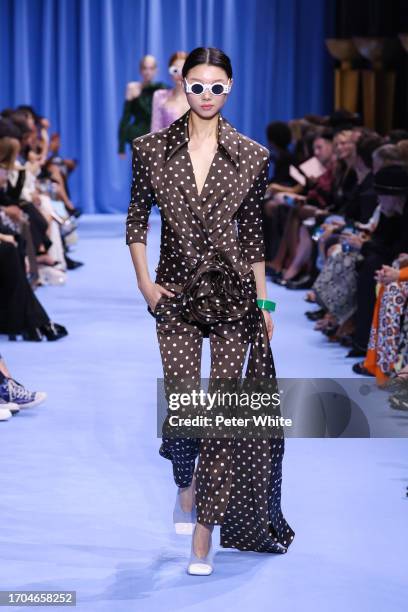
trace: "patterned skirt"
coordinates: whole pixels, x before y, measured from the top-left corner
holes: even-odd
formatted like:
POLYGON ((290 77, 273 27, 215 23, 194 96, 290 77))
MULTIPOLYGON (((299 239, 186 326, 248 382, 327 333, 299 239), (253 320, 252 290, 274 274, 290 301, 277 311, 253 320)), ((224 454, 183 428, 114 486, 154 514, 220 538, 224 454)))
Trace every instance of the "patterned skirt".
POLYGON ((345 253, 341 252, 328 257, 322 270, 312 287, 316 294, 316 298, 319 305, 335 316, 340 325, 346 321, 353 315, 356 310, 357 306, 356 294, 357 290, 357 280, 356 263, 359 257, 359 253, 355 252, 345 253))
POLYGON ((368 371, 375 375, 379 384, 383 383, 396 372, 397 364, 400 370, 403 363, 407 364, 408 352, 408 319, 407 315, 408 282, 394 282, 385 286, 379 285, 370 334, 368 348, 364 366, 368 371))

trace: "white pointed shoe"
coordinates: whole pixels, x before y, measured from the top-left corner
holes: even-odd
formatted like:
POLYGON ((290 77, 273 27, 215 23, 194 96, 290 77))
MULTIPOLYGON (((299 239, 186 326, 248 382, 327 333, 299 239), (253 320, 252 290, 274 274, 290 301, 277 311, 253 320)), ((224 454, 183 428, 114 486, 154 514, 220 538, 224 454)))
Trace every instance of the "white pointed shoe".
POLYGON ((206 556, 202 558, 197 556, 194 551, 193 542, 194 544, 194 531, 193 533, 191 547, 190 560, 187 569, 187 573, 191 575, 196 575, 205 576, 210 575, 213 571, 213 567, 214 549, 212 541, 212 533, 210 539, 210 547, 208 552, 206 556))
POLYGON ((187 512, 182 509, 180 499, 180 490, 181 489, 177 488, 176 498, 173 513, 173 520, 175 528, 175 532, 180 535, 192 535, 196 521, 196 512, 195 503, 193 503, 192 512, 187 512))

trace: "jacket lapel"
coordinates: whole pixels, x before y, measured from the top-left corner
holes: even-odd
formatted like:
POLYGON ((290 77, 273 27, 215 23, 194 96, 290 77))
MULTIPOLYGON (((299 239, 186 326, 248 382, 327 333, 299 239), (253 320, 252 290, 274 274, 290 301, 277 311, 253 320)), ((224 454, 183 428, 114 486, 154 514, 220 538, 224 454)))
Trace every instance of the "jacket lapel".
POLYGON ((170 125, 167 131, 165 158, 166 166, 171 166, 171 161, 177 157, 177 152, 184 148, 191 179, 188 194, 184 186, 174 181, 175 186, 181 193, 203 225, 207 228, 205 209, 212 206, 213 193, 217 188, 217 162, 221 156, 227 161, 231 175, 231 191, 235 191, 239 183, 240 138, 237 131, 220 113, 218 117, 218 148, 210 168, 200 195, 198 195, 193 168, 187 148, 189 140, 189 133, 188 124, 191 108, 186 113, 170 125))

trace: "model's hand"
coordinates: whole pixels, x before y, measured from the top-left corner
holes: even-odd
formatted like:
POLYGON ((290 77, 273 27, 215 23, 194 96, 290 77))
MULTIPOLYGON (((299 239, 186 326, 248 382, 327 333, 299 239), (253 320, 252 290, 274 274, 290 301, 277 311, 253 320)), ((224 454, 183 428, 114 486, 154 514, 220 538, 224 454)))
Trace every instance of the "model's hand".
POLYGON ((153 282, 148 283, 144 284, 139 287, 147 303, 153 311, 162 295, 173 297, 175 294, 169 290, 162 286, 158 284, 153 282))
POLYGON ((268 339, 271 340, 273 334, 274 324, 271 317, 270 312, 267 310, 262 309, 262 311, 265 321, 267 329, 268 335, 268 339))

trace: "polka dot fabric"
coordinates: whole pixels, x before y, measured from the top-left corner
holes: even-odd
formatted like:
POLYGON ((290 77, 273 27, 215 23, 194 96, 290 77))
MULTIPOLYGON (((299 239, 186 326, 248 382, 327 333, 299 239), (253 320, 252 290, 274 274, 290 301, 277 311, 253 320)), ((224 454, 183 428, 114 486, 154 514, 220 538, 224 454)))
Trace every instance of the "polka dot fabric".
POLYGON ((162 223, 160 257, 157 269, 157 283, 166 281, 176 286, 183 286, 190 270, 204 254, 210 243, 227 254, 240 273, 250 273, 250 263, 264 260, 265 251, 262 224, 262 197, 266 188, 269 153, 266 148, 239 133, 220 114, 218 124, 218 149, 211 164, 202 192, 198 195, 194 174, 188 150, 188 119, 190 110, 164 130, 133 139, 133 148, 131 197, 126 224, 126 243, 141 242, 146 244, 147 224, 152 205, 156 203, 160 211, 162 223))
MULTIPOLYGON (((246 377, 276 378, 276 372, 262 312, 256 305, 256 286, 251 263, 264 260, 264 245, 262 227, 262 199, 267 184, 268 150, 241 134, 220 115, 218 121, 218 147, 201 193, 198 194, 188 148, 188 111, 166 129, 137 138, 133 142, 133 173, 131 196, 126 224, 126 243, 141 242, 146 244, 147 225, 152 203, 156 203, 160 211, 162 223, 160 257, 156 273, 156 282, 174 291, 175 297, 162 296, 153 311, 148 307, 149 312, 155 319, 165 381, 188 380, 200 389, 202 338, 209 338, 211 355, 210 380, 239 378, 249 349, 246 377), (185 320, 182 310, 183 289, 191 271, 210 249, 224 252, 246 285, 252 301, 250 310, 239 320, 207 323, 185 320)), ((282 462, 284 451, 284 439, 170 438, 163 437, 159 453, 172 462, 175 484, 180 487, 190 485, 197 458, 197 521, 221 525, 221 546, 253 551, 285 553, 294 537, 294 532, 282 515, 281 504, 282 462)))

